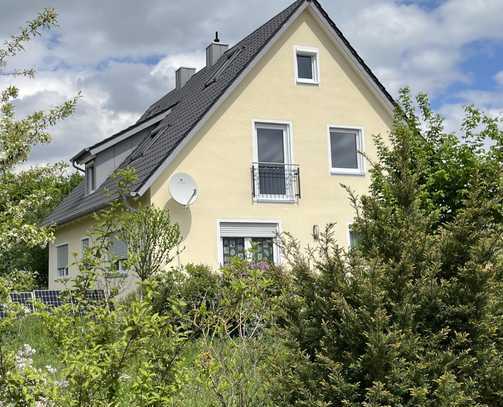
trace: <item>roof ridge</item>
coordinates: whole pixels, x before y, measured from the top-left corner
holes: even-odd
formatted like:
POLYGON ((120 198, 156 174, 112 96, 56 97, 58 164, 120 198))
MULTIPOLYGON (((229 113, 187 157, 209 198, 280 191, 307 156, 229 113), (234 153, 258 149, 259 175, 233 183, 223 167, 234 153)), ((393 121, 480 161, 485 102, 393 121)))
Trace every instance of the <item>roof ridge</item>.
POLYGON ((255 35, 272 21, 276 19, 281 15, 288 12, 289 11, 292 13, 303 3, 307 1, 312 1, 310 0, 297 0, 268 20, 252 32, 243 38, 226 52, 230 52, 233 49, 238 47, 244 42, 255 35), (289 9, 293 8, 293 10, 289 9))

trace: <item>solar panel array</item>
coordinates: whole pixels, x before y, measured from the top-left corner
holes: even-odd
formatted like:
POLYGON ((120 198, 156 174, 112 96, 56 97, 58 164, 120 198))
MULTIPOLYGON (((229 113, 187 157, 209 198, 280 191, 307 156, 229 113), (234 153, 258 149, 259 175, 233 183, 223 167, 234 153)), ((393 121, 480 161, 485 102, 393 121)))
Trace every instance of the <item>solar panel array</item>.
POLYGON ((34 290, 35 299, 50 308, 60 307, 64 303, 61 298, 60 291, 52 290, 34 290))
MULTIPOLYGON (((34 310, 34 301, 40 302, 49 308, 56 308, 68 302, 66 296, 63 291, 53 290, 36 290, 33 292, 16 292, 10 293, 11 302, 19 304, 25 307, 28 311, 33 312, 34 310)), ((103 304, 105 301, 105 295, 103 290, 94 289, 92 290, 87 290, 85 294, 85 300, 89 303, 93 303, 99 305, 103 304)), ((6 306, 0 303, 0 318, 4 318, 6 315, 6 306)), ((70 303, 77 303, 74 299, 70 297, 70 303)))
POLYGON ((33 293, 31 292, 14 292, 9 294, 12 302, 15 303, 19 304, 23 306, 28 310, 31 312, 33 311, 33 293))

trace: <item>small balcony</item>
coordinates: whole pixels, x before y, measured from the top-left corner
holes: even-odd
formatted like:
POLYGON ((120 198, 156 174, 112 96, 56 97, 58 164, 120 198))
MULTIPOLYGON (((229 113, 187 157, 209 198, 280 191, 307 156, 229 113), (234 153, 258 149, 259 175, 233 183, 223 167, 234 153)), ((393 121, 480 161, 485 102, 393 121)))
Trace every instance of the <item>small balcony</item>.
POLYGON ((266 163, 260 162, 252 164, 251 172, 252 192, 253 200, 261 202, 295 202, 301 197, 300 180, 300 173, 299 166, 294 164, 272 163, 266 163))

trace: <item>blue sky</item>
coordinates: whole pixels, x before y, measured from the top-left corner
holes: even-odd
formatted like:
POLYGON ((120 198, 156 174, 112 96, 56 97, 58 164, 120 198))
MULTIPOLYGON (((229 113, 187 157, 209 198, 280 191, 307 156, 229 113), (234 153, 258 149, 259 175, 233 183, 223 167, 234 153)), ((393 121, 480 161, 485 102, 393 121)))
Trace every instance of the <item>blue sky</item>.
MULTIPOLYGON (((59 103, 81 91, 83 96, 75 115, 55 128, 53 144, 35 148, 29 164, 35 164, 65 160, 81 149, 133 123, 149 105, 173 87, 175 69, 182 65, 200 68, 204 63, 204 49, 218 29, 224 41, 233 44, 285 7, 293 0, 188 0, 181 2, 154 0, 140 2, 133 0, 88 0, 81 2, 51 0, 46 4, 56 8, 59 14, 59 27, 32 42, 21 55, 12 61, 12 67, 38 67, 38 74, 35 80, 17 79, 22 92, 18 104, 20 114, 59 103)), ((449 130, 455 130, 461 119, 464 105, 474 103, 493 115, 500 115, 503 110, 503 34, 501 19, 503 12, 503 0, 321 0, 322 4, 353 45, 393 95, 403 86, 408 85, 415 91, 425 91, 431 96, 434 108, 444 115, 449 130)), ((0 39, 5 38, 38 12, 45 4, 37 0, 3 0, 0 18, 0 39)), ((5 77, 0 77, 0 89, 9 83, 5 77)))

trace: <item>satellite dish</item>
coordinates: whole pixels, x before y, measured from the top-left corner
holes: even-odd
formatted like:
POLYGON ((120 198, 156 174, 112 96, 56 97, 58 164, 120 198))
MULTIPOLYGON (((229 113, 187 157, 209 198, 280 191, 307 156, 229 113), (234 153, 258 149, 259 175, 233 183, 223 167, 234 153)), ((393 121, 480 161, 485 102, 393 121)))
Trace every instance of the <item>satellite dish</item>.
POLYGON ((171 178, 169 184, 169 191, 173 199, 180 204, 187 207, 194 203, 197 198, 198 194, 197 186, 193 178, 189 175, 185 173, 175 173, 171 178))

